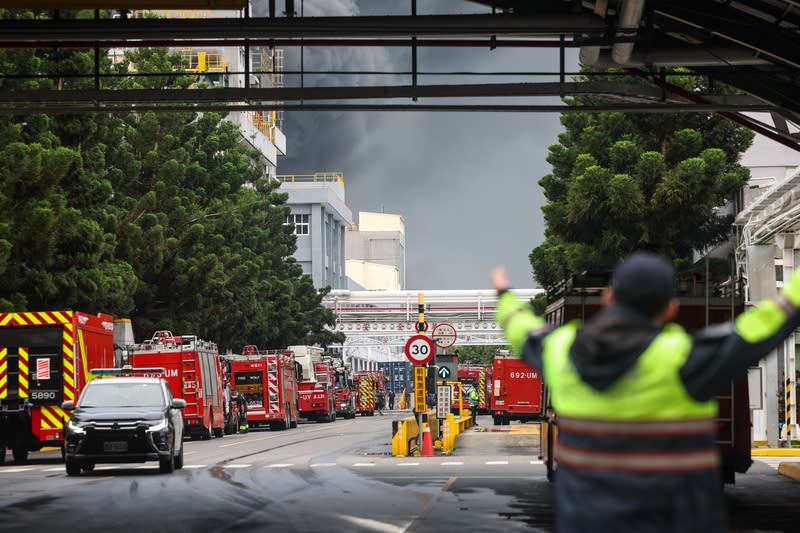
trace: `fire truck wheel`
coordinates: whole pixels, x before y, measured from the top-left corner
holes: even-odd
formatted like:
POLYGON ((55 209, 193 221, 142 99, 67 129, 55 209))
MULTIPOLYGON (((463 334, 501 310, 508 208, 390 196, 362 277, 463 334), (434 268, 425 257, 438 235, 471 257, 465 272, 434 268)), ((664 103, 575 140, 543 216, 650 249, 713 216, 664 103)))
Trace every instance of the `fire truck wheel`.
POLYGON ((297 418, 296 418, 292 420, 290 418, 290 428, 297 428, 298 422, 297 423, 297 418))
POLYGON ((167 474, 173 472, 175 468, 175 461, 174 450, 170 450, 170 454, 165 458, 159 459, 159 472, 163 474, 167 474))
POLYGON ((213 432, 215 437, 217 438, 221 438, 225 435, 224 434, 223 428, 213 428, 213 432))
POLYGON ((95 466, 95 464, 93 463, 85 463, 81 465, 81 467, 83 471, 90 472, 94 470, 95 466))
POLYGON ((209 410, 209 423, 208 427, 203 428, 201 436, 202 440, 210 440, 213 435, 213 410, 209 410))
POLYGON ((78 476, 81 472, 81 468, 80 464, 75 461, 66 461, 65 464, 66 468, 66 472, 68 476, 78 476))
POLYGON ((21 445, 15 445, 12 449, 14 459, 16 463, 26 463, 28 456, 28 451, 27 446, 21 445))
POLYGON ((183 468, 184 460, 184 450, 183 443, 181 443, 180 450, 177 456, 175 457, 174 461, 174 465, 175 469, 181 469, 183 468))

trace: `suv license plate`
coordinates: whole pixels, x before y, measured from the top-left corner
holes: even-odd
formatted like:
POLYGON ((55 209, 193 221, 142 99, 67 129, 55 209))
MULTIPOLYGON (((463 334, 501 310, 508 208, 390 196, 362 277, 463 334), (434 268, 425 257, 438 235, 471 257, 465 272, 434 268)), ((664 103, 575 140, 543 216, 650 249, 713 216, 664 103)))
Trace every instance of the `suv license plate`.
POLYGON ((128 451, 128 443, 124 441, 112 441, 108 442, 104 442, 104 452, 124 452, 128 451))

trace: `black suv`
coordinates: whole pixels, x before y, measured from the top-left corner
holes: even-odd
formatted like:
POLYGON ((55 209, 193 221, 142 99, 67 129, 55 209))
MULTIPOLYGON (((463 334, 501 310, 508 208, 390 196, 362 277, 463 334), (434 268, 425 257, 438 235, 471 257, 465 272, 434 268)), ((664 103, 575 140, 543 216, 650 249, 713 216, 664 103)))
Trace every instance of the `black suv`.
POLYGON ((125 463, 158 460, 160 473, 168 473, 183 466, 183 419, 181 411, 186 405, 185 400, 173 398, 167 382, 163 378, 147 377, 113 377, 92 380, 85 386, 76 407, 72 401, 62 403, 63 410, 75 410, 65 428, 65 453, 66 471, 69 476, 79 475, 82 470, 91 471, 97 463, 125 463))

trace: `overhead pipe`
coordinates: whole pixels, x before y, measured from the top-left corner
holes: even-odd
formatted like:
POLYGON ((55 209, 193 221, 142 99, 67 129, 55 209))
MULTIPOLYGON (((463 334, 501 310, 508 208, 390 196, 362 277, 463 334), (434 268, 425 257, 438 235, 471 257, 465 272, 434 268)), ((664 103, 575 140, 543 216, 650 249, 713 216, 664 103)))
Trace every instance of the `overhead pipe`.
MULTIPOLYGON (((579 62, 584 65, 591 66, 597 62, 601 50, 600 46, 595 45, 595 46, 582 46, 579 53, 579 62)), ((594 14, 601 18, 605 18, 608 8, 608 0, 598 0, 594 3, 593 10, 594 14)), ((583 37, 587 37, 585 34, 583 37)))
POLYGON ((630 41, 614 43, 612 47, 612 58, 616 64, 624 64, 630 59, 634 46, 633 38, 637 35, 639 26, 641 22, 645 4, 645 0, 622 0, 622 4, 617 25, 616 39, 622 38, 631 39, 630 41))
POLYGON ((599 68, 618 68, 622 67, 635 68, 645 68, 653 70, 663 67, 713 67, 770 65, 774 64, 757 55, 751 50, 744 48, 728 46, 702 47, 697 46, 666 49, 657 49, 645 51, 638 50, 632 53, 626 62, 621 64, 616 61, 608 50, 600 51, 592 63, 584 63, 599 68))
MULTIPOLYGON (((615 42, 611 49, 611 60, 613 64, 600 67, 599 63, 602 55, 601 46, 585 46, 580 49, 579 60, 581 64, 592 67, 604 68, 616 67, 625 64, 630 60, 634 46, 633 40, 638 32, 638 29, 642 19, 645 4, 644 0, 621 0, 620 6, 618 10, 618 17, 614 39, 624 39, 624 42, 615 42)), ((595 13, 602 16, 606 10, 607 6, 605 2, 596 4, 595 13), (598 9, 602 9, 603 13, 598 13, 598 9)))

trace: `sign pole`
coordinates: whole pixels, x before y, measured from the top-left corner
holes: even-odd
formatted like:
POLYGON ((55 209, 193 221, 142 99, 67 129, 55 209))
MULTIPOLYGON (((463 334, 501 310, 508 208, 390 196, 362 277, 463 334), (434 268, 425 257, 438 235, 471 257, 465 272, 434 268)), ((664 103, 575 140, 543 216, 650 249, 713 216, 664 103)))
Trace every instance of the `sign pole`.
MULTIPOLYGON (((418 294, 418 319, 417 330, 419 335, 425 335, 424 302, 424 294, 420 291, 418 294)), ((421 409, 418 413, 418 438, 418 449, 421 455, 424 432, 423 423, 424 417, 421 409)), ((425 382, 423 377, 421 388, 418 380, 416 384, 417 393, 422 395, 422 405, 426 407, 427 401, 425 387, 425 382)), ((418 407, 420 404, 418 401, 417 403, 418 407)))

